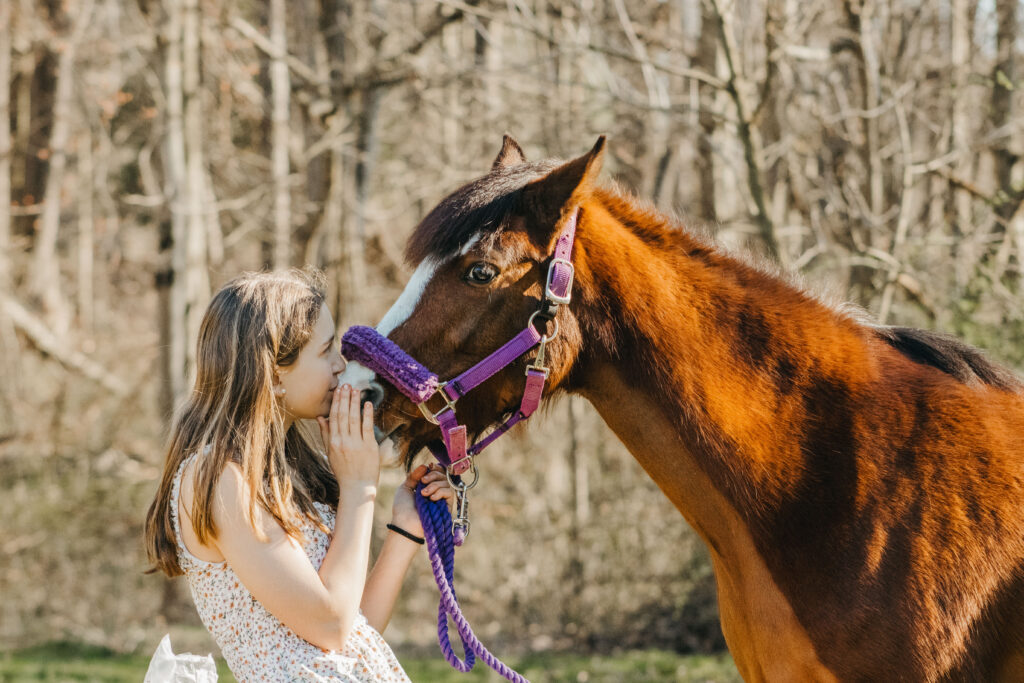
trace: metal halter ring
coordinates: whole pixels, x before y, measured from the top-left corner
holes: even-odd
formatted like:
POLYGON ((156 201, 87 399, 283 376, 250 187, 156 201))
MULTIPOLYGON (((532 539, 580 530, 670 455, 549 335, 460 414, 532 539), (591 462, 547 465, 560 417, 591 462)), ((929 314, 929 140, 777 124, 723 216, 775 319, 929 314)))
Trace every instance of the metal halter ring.
MULTIPOLYGON (((554 323, 554 331, 550 336, 542 335, 542 342, 545 343, 550 342, 558 336, 560 329, 557 318, 550 318, 550 321, 554 323)), ((530 315, 528 322, 528 326, 533 326, 533 320, 542 312, 539 310, 530 315)))
POLYGON ((474 461, 471 458, 469 471, 474 475, 472 479, 468 484, 460 477, 459 481, 453 481, 453 475, 449 469, 445 468, 446 477, 450 485, 458 491, 458 492, 463 493, 474 487, 477 483, 479 479, 479 472, 474 461))

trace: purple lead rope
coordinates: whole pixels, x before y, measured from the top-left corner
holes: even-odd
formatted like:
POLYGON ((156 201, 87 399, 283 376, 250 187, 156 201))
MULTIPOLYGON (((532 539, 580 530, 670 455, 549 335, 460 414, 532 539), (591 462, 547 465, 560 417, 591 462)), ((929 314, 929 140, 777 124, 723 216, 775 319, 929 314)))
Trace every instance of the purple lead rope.
POLYGON ((462 538, 453 536, 451 515, 445 500, 431 501, 419 493, 424 486, 420 484, 414 497, 417 509, 420 516, 434 577, 440 593, 438 616, 438 639, 444 657, 452 667, 462 672, 468 672, 474 667, 476 656, 504 678, 515 683, 529 683, 527 679, 503 663, 486 648, 475 636, 469 624, 463 616, 454 591, 454 545, 461 545, 462 538), (454 622, 463 644, 465 659, 460 659, 455 653, 450 642, 448 623, 449 616, 454 622))

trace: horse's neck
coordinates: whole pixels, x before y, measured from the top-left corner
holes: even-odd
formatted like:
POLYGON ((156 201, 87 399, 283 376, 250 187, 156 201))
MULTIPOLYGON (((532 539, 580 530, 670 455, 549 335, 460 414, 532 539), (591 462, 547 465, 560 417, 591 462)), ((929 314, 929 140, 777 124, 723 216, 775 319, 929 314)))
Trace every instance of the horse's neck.
POLYGON ((808 467, 802 452, 809 412, 836 393, 848 396, 873 372, 865 343, 857 325, 784 282, 699 244, 687 235, 647 233, 641 238, 599 214, 587 235, 585 275, 588 296, 578 313, 583 335, 592 337, 589 357, 580 359, 585 368, 580 388, 678 508, 692 500, 693 467, 698 467, 710 482, 749 523, 759 511, 797 488, 808 467))

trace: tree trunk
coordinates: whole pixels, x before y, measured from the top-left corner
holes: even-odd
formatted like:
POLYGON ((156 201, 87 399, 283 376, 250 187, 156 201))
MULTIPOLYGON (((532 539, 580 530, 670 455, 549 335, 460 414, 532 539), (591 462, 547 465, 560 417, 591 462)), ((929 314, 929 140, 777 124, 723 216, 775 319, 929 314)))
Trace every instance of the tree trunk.
MULTIPOLYGON (((971 64, 973 20, 969 0, 952 0, 950 24, 951 34, 951 61, 953 85, 950 140, 951 150, 959 158, 955 168, 960 177, 970 177, 970 114, 972 103, 969 98, 969 80, 971 73, 971 64)), ((949 187, 953 195, 955 217, 954 222, 954 234, 962 234, 969 230, 971 222, 971 197, 966 191, 949 187)))
MULTIPOLYGON (((11 269, 11 166, 12 154, 10 94, 12 53, 11 6, 9 2, 0 2, 0 291, 10 291, 14 281, 11 269)), ((0 322, 0 366, 3 370, 0 385, 0 438, 16 433, 18 422, 15 417, 16 406, 18 363, 18 343, 13 324, 7 315, 0 322)))
POLYGON ((991 125, 997 131, 1006 128, 998 137, 993 149, 995 157, 995 181, 1000 197, 995 210, 1004 223, 998 228, 1000 232, 1016 211, 1018 204, 1024 196, 1024 190, 1014 190, 1012 180, 1013 168, 1019 158, 1011 148, 1011 142, 1014 138, 1009 128, 1016 122, 1017 115, 1014 89, 1018 87, 1015 43, 1020 39, 1018 18, 1019 0, 996 0, 997 25, 996 42, 997 54, 993 74, 993 87, 991 99, 991 125))
POLYGON ((74 68, 77 49, 92 14, 93 0, 84 0, 78 8, 72 30, 62 46, 58 66, 52 130, 49 145, 49 167, 38 236, 34 245, 30 288, 33 295, 39 297, 48 321, 57 334, 66 331, 68 323, 67 311, 61 297, 59 259, 57 245, 61 214, 61 203, 67 158, 67 148, 71 131, 72 99, 74 91, 74 68))
POLYGON ((94 166, 91 134, 85 133, 78 149, 78 244, 77 291, 79 324, 87 338, 91 338, 94 331, 94 294, 93 290, 94 264, 93 258, 94 250, 94 205, 93 201, 94 183, 94 166))
POLYGON ((13 281, 9 259, 11 239, 11 165, 12 153, 10 95, 12 48, 11 19, 12 15, 10 2, 1 2, 0 7, 0 290, 7 289, 13 281))
POLYGON ((291 213, 289 179, 289 145, 290 131, 289 124, 290 92, 291 88, 289 70, 284 58, 287 52, 286 0, 270 0, 270 37, 277 54, 271 61, 270 74, 272 101, 272 169, 274 193, 274 247, 273 266, 277 269, 288 268, 291 264, 291 213))
MULTIPOLYGON (((716 224, 719 220, 716 208, 715 162, 712 143, 716 133, 716 122, 712 113, 718 93, 712 86, 702 83, 694 87, 696 97, 691 97, 692 104, 698 111, 697 117, 699 125, 697 136, 696 173, 698 180, 699 206, 699 217, 708 224, 716 224)), ((701 2, 701 29, 699 33, 695 66, 710 74, 718 73, 717 54, 718 47, 714 29, 714 17, 707 4, 701 2)))
POLYGON ((199 87, 199 11, 197 0, 166 0, 168 18, 165 68, 167 111, 166 165, 168 189, 165 193, 171 203, 171 251, 170 294, 168 331, 170 340, 168 376, 172 403, 185 392, 187 379, 194 365, 194 342, 197 337, 203 304, 210 294, 205 258, 208 237, 203 205, 207 192, 202 150, 203 142, 202 114, 199 87))
POLYGON ((744 71, 741 52, 736 39, 735 16, 735 3, 723 7, 722 0, 711 0, 725 69, 726 91, 731 99, 737 120, 736 135, 742 154, 742 164, 746 172, 746 184, 753 207, 751 211, 761 239, 762 246, 771 257, 778 259, 780 254, 778 242, 762 180, 763 176, 761 165, 763 156, 759 134, 751 118, 753 109, 748 100, 752 88, 744 71))

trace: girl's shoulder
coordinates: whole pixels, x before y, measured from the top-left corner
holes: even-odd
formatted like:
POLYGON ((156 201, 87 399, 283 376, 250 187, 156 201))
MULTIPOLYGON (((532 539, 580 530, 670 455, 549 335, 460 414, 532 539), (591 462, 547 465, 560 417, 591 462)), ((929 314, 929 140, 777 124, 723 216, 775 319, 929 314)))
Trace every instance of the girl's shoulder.
MULTIPOLYGON (((187 552, 197 559, 207 563, 219 563, 224 561, 224 557, 214 545, 201 543, 195 529, 192 517, 194 509, 196 474, 199 458, 193 455, 184 462, 179 473, 178 496, 172 503, 177 505, 177 510, 182 544, 187 552)), ((235 488, 230 482, 234 477, 222 475, 228 471, 226 467, 218 481, 213 500, 217 500, 235 488), (223 485, 228 481, 228 487, 223 485)), ((237 473, 241 476, 241 468, 237 473)))

